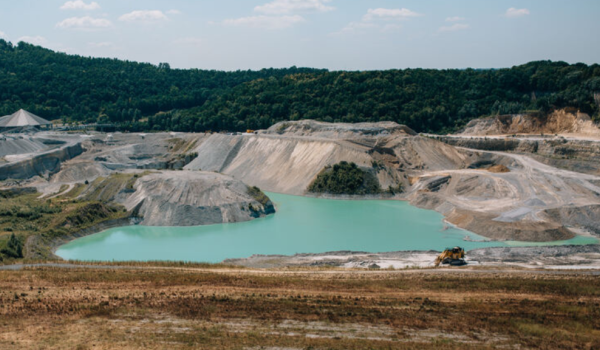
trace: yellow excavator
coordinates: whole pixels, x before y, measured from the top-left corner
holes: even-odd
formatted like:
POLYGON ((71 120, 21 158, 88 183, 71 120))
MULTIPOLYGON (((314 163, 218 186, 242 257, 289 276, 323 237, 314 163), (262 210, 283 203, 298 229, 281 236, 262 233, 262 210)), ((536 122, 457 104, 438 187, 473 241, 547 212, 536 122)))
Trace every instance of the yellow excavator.
POLYGON ((436 267, 442 264, 448 264, 452 266, 458 266, 465 265, 466 261, 464 260, 465 254, 464 249, 460 247, 455 247, 453 248, 447 248, 436 258, 435 265, 436 267))

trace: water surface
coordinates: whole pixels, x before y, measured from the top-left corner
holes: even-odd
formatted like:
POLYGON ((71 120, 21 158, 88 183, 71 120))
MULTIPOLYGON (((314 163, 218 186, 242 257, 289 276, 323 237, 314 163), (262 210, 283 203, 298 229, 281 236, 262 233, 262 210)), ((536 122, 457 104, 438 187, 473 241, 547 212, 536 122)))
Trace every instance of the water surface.
MULTIPOLYGON (((459 245, 467 249, 495 246, 522 245, 518 242, 473 242, 484 238, 469 232, 448 226, 443 221, 443 216, 437 212, 414 207, 405 202, 378 200, 331 200, 267 193, 276 205, 277 214, 248 222, 190 227, 156 227, 132 226, 112 229, 75 240, 59 248, 56 254, 65 259, 95 261, 127 261, 172 260, 202 262, 220 262, 227 258, 242 258, 257 254, 275 254, 290 255, 298 253, 318 253, 343 250, 378 252, 409 250, 441 250, 447 247, 459 245), (466 235, 473 241, 464 241, 466 235)), ((554 244, 581 244, 597 242, 583 236, 570 241, 554 242, 554 244)))

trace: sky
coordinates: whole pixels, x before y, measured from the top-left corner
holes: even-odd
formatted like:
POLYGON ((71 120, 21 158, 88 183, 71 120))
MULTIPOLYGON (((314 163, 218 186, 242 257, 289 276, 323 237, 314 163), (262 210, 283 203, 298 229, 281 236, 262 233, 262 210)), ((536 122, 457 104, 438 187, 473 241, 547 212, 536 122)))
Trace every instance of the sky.
POLYGON ((107 57, 154 63, 167 62, 174 68, 192 68, 225 70, 275 68, 295 66, 346 70, 370 70, 406 68, 496 68, 509 67, 537 60, 559 60, 571 63, 600 63, 600 0, 275 0, 8 0, 0 0, 0 37, 14 43, 25 41, 66 53, 97 57, 107 57))

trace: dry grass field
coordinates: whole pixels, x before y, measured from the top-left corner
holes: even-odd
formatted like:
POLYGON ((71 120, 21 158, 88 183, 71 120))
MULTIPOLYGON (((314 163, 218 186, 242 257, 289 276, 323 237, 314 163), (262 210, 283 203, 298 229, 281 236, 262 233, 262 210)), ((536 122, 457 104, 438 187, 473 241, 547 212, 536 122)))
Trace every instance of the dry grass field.
POLYGON ((132 266, 93 269, 82 267, 71 268, 31 267, 16 271, 0 271, 0 349, 376 349, 428 349, 439 346, 446 349, 527 348, 560 349, 596 349, 600 347, 600 278, 591 275, 559 274, 515 271, 487 272, 414 270, 398 271, 364 271, 321 269, 252 270, 220 266, 215 267, 139 264, 132 266))

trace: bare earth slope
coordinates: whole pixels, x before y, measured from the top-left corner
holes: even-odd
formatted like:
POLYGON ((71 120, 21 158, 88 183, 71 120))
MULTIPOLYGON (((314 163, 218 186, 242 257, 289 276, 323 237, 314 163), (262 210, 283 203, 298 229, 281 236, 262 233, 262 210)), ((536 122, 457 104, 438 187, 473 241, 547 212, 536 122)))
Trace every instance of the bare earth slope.
POLYGON ((557 110, 547 116, 542 117, 531 115, 503 115, 472 120, 461 133, 461 135, 481 136, 490 135, 533 134, 567 134, 600 138, 600 128, 593 123, 589 115, 572 111, 561 110, 557 110))
POLYGON ((351 161, 360 166, 371 168, 376 161, 382 166, 376 173, 383 188, 400 183, 408 184, 407 171, 425 169, 455 169, 466 165, 468 157, 445 144, 425 138, 414 136, 414 131, 394 123, 361 123, 352 128, 350 124, 343 124, 337 129, 338 124, 322 123, 310 121, 279 123, 259 135, 234 136, 218 134, 212 135, 197 148, 198 157, 184 168, 192 170, 199 169, 210 171, 218 171, 235 177, 269 191, 300 195, 305 194, 308 186, 325 166, 335 164, 341 161, 351 161))
POLYGON ((140 224, 151 226, 189 226, 246 221, 275 212, 273 206, 270 202, 263 205, 250 195, 247 186, 240 181, 221 174, 192 171, 162 171, 144 176, 138 179, 134 185, 135 191, 125 200, 124 205, 129 209, 134 209, 143 219, 140 224))
POLYGON ((498 153, 494 153, 512 161, 509 165, 510 173, 496 173, 474 169, 447 170, 422 173, 407 195, 412 204, 425 208, 434 209, 447 216, 449 221, 458 226, 494 239, 506 239, 526 241, 545 241, 565 239, 575 236, 573 232, 564 226, 572 225, 594 232, 593 226, 582 221, 574 222, 569 213, 562 217, 555 215, 547 215, 549 210, 564 212, 579 212, 580 208, 589 206, 596 207, 600 206, 600 188, 595 184, 599 177, 552 168, 523 155, 498 153), (439 181, 433 189, 429 184, 439 181))

